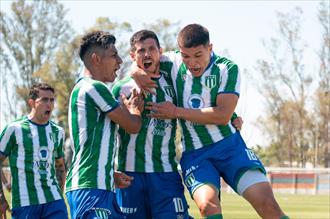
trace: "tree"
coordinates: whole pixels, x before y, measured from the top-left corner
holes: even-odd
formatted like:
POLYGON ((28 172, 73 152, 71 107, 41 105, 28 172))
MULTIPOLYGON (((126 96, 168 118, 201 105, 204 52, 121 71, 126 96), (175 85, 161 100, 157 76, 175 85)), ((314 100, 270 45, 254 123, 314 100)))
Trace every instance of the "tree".
POLYGON ((315 113, 314 116, 315 126, 314 124, 315 130, 313 134, 314 138, 314 165, 321 163, 326 167, 330 167, 330 99, 330 9, 330 5, 329 1, 321 1, 319 9, 318 16, 322 30, 322 39, 320 47, 318 54, 320 62, 319 71, 319 85, 315 93, 314 104, 315 113))
POLYGON ((3 84, 7 99, 7 102, 9 111, 7 117, 13 117, 20 113, 25 113, 29 110, 26 102, 28 95, 28 89, 33 83, 41 81, 40 76, 34 74, 41 69, 46 62, 51 63, 55 62, 55 55, 59 46, 69 40, 73 30, 65 19, 66 10, 55 0, 31 1, 19 0, 12 3, 11 8, 11 13, 7 14, 1 11, 0 12, 1 30, 0 28, 1 39, 0 50, 1 66, 5 74, 3 78, 3 84))
POLYGON ((268 133, 273 144, 282 146, 279 152, 280 154, 288 153, 289 165, 293 166, 293 161, 297 161, 300 166, 305 166, 308 156, 311 143, 308 134, 312 129, 310 115, 306 109, 308 98, 309 100, 308 91, 312 81, 312 77, 305 69, 303 58, 305 46, 301 36, 302 10, 298 7, 291 13, 283 13, 279 12, 277 15, 279 24, 279 38, 272 38, 270 43, 264 43, 265 47, 269 52, 271 59, 270 61, 260 59, 257 63, 257 69, 262 79, 259 89, 266 101, 267 112, 264 119, 271 124, 260 123, 268 133))
POLYGON ((177 41, 176 43, 177 36, 180 30, 180 21, 174 22, 173 23, 167 19, 157 19, 155 23, 145 23, 144 26, 147 29, 154 31, 157 35, 159 39, 161 47, 162 47, 164 51, 172 51, 177 49, 177 41))

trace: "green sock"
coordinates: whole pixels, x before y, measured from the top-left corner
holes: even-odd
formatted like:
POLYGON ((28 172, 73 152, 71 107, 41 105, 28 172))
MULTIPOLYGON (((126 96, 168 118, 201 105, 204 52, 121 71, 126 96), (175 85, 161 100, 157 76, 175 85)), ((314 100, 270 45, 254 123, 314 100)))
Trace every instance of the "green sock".
POLYGON ((290 219, 288 216, 284 215, 285 216, 281 216, 280 219, 290 219))
POLYGON ((212 215, 205 217, 203 218, 205 219, 223 219, 222 214, 214 214, 216 215, 212 215))

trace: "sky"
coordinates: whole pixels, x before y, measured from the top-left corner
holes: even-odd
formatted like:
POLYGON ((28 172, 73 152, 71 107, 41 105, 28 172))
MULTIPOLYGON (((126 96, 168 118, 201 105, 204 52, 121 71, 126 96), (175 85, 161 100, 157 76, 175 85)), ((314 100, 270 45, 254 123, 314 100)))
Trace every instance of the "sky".
MULTIPOLYGON (((182 27, 191 23, 198 23, 208 28, 213 48, 215 52, 228 51, 232 60, 237 63, 241 70, 246 69, 251 75, 255 71, 256 61, 267 57, 267 53, 262 43, 262 40, 268 40, 272 37, 278 36, 278 26, 276 12, 291 12, 297 6, 301 7, 303 11, 303 22, 302 31, 303 39, 309 46, 306 50, 306 59, 316 63, 316 53, 321 42, 321 35, 317 17, 317 12, 319 1, 313 0, 300 1, 296 0, 289 1, 283 0, 272 1, 268 0, 251 1, 247 0, 236 1, 176 1, 172 0, 168 1, 159 1, 155 0, 141 1, 136 0, 132 1, 80 0, 64 1, 60 1, 68 11, 67 18, 71 23, 77 33, 83 33, 84 30, 92 26, 98 17, 108 17, 113 21, 123 22, 127 21, 133 25, 133 31, 137 31, 142 28, 142 23, 151 23, 159 19, 167 19, 173 22, 180 21, 182 27)), ((255 124, 258 117, 264 113, 264 103, 262 97, 258 92, 256 88, 256 81, 251 81, 242 71, 241 94, 236 112, 243 117, 244 123, 242 134, 248 145, 253 146, 257 144, 262 145, 267 144, 268 140, 263 137, 262 131, 256 128, 255 124)), ((9 0, 0 0, 1 10, 8 11, 10 2, 9 0)))

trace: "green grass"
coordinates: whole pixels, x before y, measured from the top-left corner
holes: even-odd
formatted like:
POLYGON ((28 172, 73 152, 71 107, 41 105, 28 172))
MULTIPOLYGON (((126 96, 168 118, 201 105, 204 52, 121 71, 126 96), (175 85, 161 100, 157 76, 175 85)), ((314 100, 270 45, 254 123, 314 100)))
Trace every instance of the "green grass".
MULTIPOLYGON (((329 195, 302 195, 280 194, 275 194, 276 198, 284 212, 292 219, 330 219, 330 207, 329 195)), ((224 219, 255 219, 260 218, 250 204, 244 199, 236 194, 226 193, 222 193, 221 197, 221 201, 222 211, 224 219)), ((200 214, 195 204, 191 198, 187 196, 187 199, 190 206, 190 215, 196 218, 201 218, 200 214)))
MULTIPOLYGON (((329 195, 302 195, 280 194, 275 194, 276 198, 284 212, 292 219, 330 219, 330 199, 329 195)), ((250 204, 241 197, 236 194, 226 193, 222 193, 221 198, 222 199, 221 203, 222 207, 223 215, 225 219, 255 219, 260 218, 255 212, 255 211, 250 205, 250 204)), ((197 219, 201 218, 198 210, 194 202, 193 202, 188 194, 186 194, 190 209, 189 208, 190 215, 197 219)), ((9 203, 10 203, 10 195, 5 189, 5 194, 9 203)), ((7 214, 7 218, 10 219, 11 218, 9 214, 7 214)))

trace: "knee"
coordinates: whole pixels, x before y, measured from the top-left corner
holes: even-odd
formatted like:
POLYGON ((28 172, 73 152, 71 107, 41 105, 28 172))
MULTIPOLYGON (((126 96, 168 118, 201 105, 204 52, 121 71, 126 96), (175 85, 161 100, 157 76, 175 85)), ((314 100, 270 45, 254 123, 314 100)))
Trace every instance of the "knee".
POLYGON ((269 197, 265 197, 262 203, 262 211, 264 214, 263 213, 263 218, 280 218, 283 214, 283 213, 280 208, 280 207, 276 201, 274 197, 270 196, 271 197, 267 196, 269 197))

